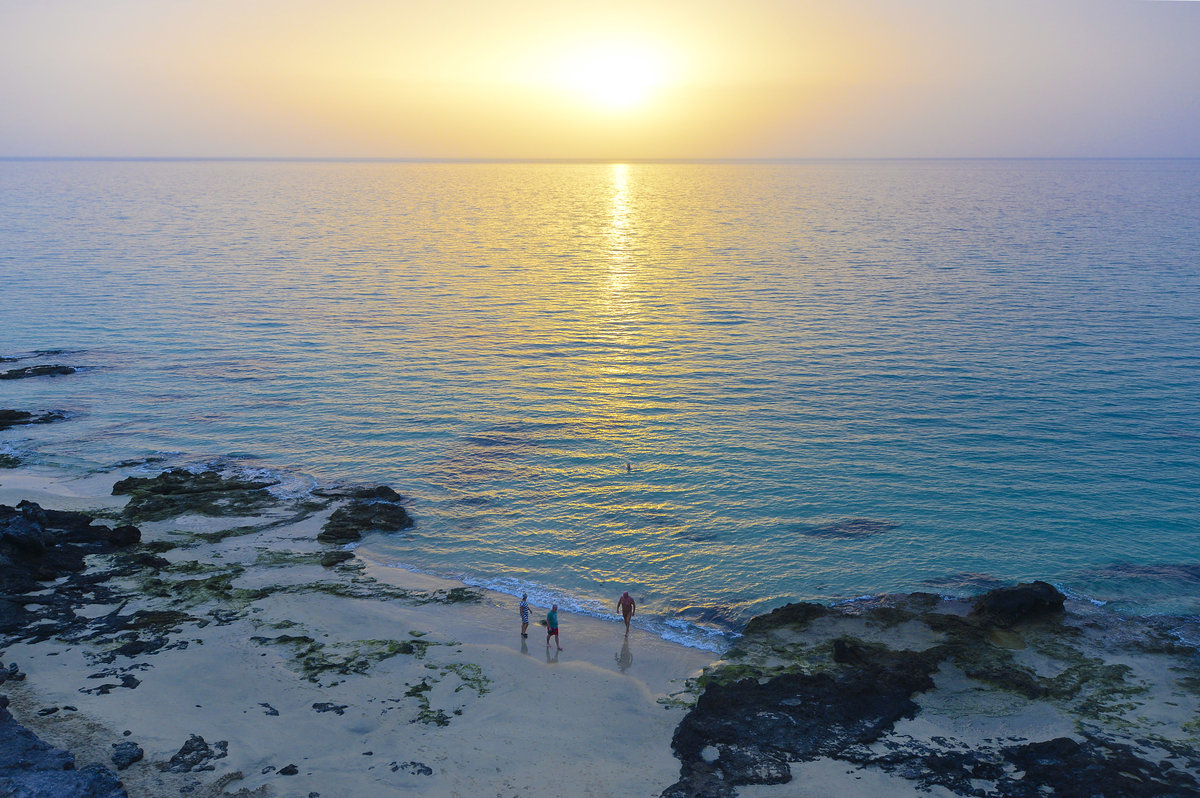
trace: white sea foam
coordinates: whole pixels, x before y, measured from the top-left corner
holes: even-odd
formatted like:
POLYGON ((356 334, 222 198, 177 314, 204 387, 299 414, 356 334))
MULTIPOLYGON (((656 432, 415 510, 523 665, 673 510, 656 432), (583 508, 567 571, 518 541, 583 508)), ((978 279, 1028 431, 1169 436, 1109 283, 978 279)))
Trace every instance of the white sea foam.
MULTIPOLYGON (((619 614, 607 610, 601 602, 595 599, 583 598, 530 581, 514 577, 484 579, 465 573, 449 573, 419 568, 400 562, 390 562, 389 567, 460 581, 467 585, 518 598, 525 594, 531 606, 543 614, 556 604, 562 612, 588 616, 618 624, 623 622, 619 614)), ((693 623, 677 618, 660 618, 642 611, 637 614, 639 628, 671 642, 690 647, 717 652, 724 651, 736 636, 730 632, 693 623)))

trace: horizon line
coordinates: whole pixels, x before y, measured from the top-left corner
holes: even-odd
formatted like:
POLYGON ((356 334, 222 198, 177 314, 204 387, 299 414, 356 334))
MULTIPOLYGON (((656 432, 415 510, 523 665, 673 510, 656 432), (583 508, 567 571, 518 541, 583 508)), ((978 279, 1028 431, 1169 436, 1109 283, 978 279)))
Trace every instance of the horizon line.
POLYGON ((814 156, 746 157, 660 158, 550 158, 494 157, 290 156, 138 156, 0 155, 1 162, 135 162, 322 163, 500 164, 745 164, 887 161, 1171 161, 1200 160, 1200 155, 1146 156, 814 156))

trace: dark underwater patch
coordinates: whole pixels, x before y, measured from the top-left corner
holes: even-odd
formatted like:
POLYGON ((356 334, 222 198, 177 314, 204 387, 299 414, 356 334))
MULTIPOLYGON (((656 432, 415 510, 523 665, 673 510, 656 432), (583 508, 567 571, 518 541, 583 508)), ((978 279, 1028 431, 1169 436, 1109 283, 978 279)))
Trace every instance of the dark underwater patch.
POLYGON ((740 605, 713 606, 690 605, 679 609, 674 613, 678 617, 696 623, 717 625, 732 630, 737 628, 741 625, 744 609, 740 605))
POLYGON ((939 578, 934 578, 923 580, 922 584, 930 588, 934 588, 954 594, 972 594, 1004 587, 1008 582, 988 574, 967 572, 963 572, 939 578))
POLYGON ((859 517, 846 519, 819 525, 802 527, 799 531, 803 534, 811 537, 832 538, 860 538, 878 535, 896 528, 900 525, 889 521, 859 517))
POLYGON ((1144 565, 1121 563, 1088 572, 1087 576, 1103 578, 1132 579, 1167 581, 1182 583, 1200 583, 1200 564, 1166 564, 1144 565))

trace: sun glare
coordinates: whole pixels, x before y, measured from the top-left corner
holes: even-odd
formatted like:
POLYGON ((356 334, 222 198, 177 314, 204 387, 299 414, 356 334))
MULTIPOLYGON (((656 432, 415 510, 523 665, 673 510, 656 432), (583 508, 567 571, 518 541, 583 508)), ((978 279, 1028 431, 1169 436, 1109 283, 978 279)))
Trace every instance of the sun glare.
POLYGON ((609 45, 584 50, 575 54, 563 76, 568 88, 592 104, 604 109, 622 111, 635 109, 646 105, 666 82, 666 67, 662 56, 650 50, 629 45, 609 45))

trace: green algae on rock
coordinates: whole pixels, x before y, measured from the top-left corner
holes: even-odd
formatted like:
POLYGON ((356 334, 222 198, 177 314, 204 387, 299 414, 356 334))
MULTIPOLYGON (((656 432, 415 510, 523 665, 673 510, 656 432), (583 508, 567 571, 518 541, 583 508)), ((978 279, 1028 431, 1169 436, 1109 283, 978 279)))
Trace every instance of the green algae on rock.
MULTIPOLYGON (((411 606, 480 602, 482 594, 468 587, 418 591, 388 584, 365 575, 363 564, 350 552, 317 546, 309 519, 320 502, 273 497, 264 483, 168 473, 150 480, 121 480, 114 493, 133 497, 117 518, 158 519, 144 527, 152 539, 140 544, 136 527, 95 527, 90 516, 29 508, 13 512, 31 514, 38 523, 62 524, 70 535, 94 534, 99 542, 86 561, 73 555, 62 561, 72 569, 61 579, 57 567, 33 576, 57 579, 48 583, 31 577, 18 586, 33 591, 10 604, 16 614, 7 635, 0 629, 0 648, 10 641, 34 643, 54 639, 80 647, 81 662, 94 671, 79 690, 89 696, 125 695, 173 670, 185 650, 230 633, 220 627, 238 623, 248 648, 275 647, 283 653, 284 673, 323 689, 367 675, 383 661, 401 658, 388 667, 389 674, 400 674, 401 691, 418 684, 417 696, 367 699, 399 713, 409 722, 443 727, 470 710, 474 698, 489 693, 491 683, 480 665, 462 660, 462 644, 414 629, 407 638, 389 639, 390 630, 360 639, 344 639, 341 623, 310 629, 288 617, 292 596, 324 596, 355 601, 344 605, 349 615, 359 602, 399 601, 411 606), (175 516, 246 514, 247 509, 261 506, 263 511, 216 533, 214 523, 192 517, 175 522, 175 516)), ((399 495, 387 488, 351 501, 387 505, 399 495)))
POLYGON ((700 695, 676 731, 672 746, 681 761, 680 779, 663 796, 736 796, 738 785, 786 783, 809 762, 836 760, 849 769, 875 769, 912 781, 918 791, 940 787, 961 795, 1031 797, 1048 794, 1111 796, 1192 795, 1200 791, 1200 698, 1190 680, 1198 653, 1152 624, 1117 618, 1087 604, 1064 611, 1061 594, 1043 582, 995 591, 972 604, 924 594, 884 597, 832 606, 793 604, 752 620, 736 646, 688 687, 700 695))
POLYGON ((418 710, 410 722, 444 727, 450 724, 452 715, 458 716, 463 714, 463 707, 456 707, 448 714, 443 708, 433 708, 431 701, 431 693, 447 676, 454 675, 460 682, 450 693, 460 693, 468 689, 474 691, 477 696, 481 697, 490 691, 491 680, 486 677, 478 665, 471 663, 450 663, 438 666, 432 664, 425 666, 431 671, 437 671, 426 675, 408 688, 403 696, 416 699, 418 710))
POLYGON ((213 471, 193 472, 183 469, 171 469, 151 478, 131 477, 116 482, 112 489, 112 495, 129 495, 130 499, 123 513, 127 519, 145 522, 161 520, 190 513, 208 516, 253 515, 275 505, 276 499, 267 490, 277 482, 251 480, 229 477, 213 471))

